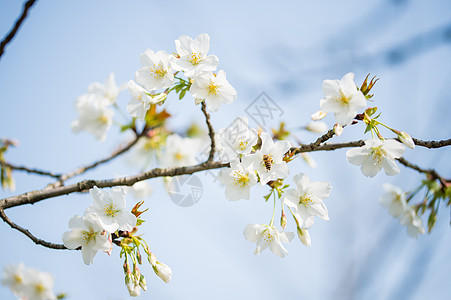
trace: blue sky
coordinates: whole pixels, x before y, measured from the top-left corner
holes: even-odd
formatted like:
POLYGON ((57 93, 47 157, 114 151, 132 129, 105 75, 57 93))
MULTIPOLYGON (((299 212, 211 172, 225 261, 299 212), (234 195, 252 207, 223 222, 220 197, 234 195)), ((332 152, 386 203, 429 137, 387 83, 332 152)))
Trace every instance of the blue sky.
MULTIPOLYGON (((211 35, 210 53, 217 55, 229 81, 238 90, 238 100, 211 116, 215 128, 226 127, 236 116, 245 115, 245 110, 260 93, 265 92, 282 108, 284 114, 273 122, 283 120, 303 142, 313 141, 316 136, 295 129, 308 123, 311 114, 319 109, 322 79, 339 79, 352 70, 360 83, 369 71, 381 78, 374 89, 374 103, 382 112, 381 119, 396 129, 403 130, 420 139, 444 139, 450 136, 449 106, 451 5, 448 1, 359 1, 229 1, 225 2, 199 1, 60 1, 37 1, 23 26, 0 60, 0 136, 19 139, 21 145, 6 156, 11 162, 61 172, 65 172, 105 156, 126 138, 112 129, 102 144, 86 133, 76 135, 71 132, 70 123, 77 116, 73 106, 76 97, 84 93, 91 82, 104 80, 110 72, 115 72, 118 83, 129 81, 139 66, 139 55, 147 49, 175 51, 174 41, 181 35, 196 36, 202 32, 211 35)), ((451 292, 449 281, 451 239, 449 224, 449 208, 442 207, 434 233, 411 240, 404 229, 377 203, 384 181, 396 184, 407 190, 415 188, 423 177, 401 166, 401 174, 393 178, 380 174, 371 179, 364 177, 357 167, 346 162, 344 150, 331 153, 313 153, 319 167, 313 171, 300 161, 293 163, 291 173, 306 172, 313 180, 330 181, 333 187, 332 195, 326 201, 331 221, 318 220, 311 231, 312 247, 306 248, 296 240, 286 246, 290 254, 282 260, 268 251, 259 256, 252 255, 255 246, 243 238, 242 231, 248 223, 268 222, 273 209, 261 197, 267 190, 257 191, 250 201, 228 202, 223 195, 223 189, 207 175, 197 174, 204 186, 202 199, 195 206, 184 208, 174 205, 165 192, 160 179, 149 181, 155 190, 145 204, 150 208, 143 230, 153 252, 174 270, 173 281, 167 285, 154 275, 150 266, 142 267, 150 289, 142 298, 191 299, 227 299, 231 298, 288 299, 446 299, 451 292)), ((36 246, 24 236, 3 224, 0 228, 2 239, 0 266, 20 262, 54 274, 56 292, 67 292, 71 299, 128 299, 117 249, 111 257, 99 253, 91 266, 85 266, 78 252, 51 250, 36 246)), ((35 205, 6 210, 12 219, 46 240, 60 242, 70 216, 82 213, 91 201, 87 195, 75 194, 48 200, 35 205)), ((449 149, 433 150, 406 150, 405 157, 423 167, 432 167, 445 177, 450 178, 449 149)), ((188 124, 201 118, 200 112, 189 95, 182 101, 172 98, 165 104, 174 117, 170 124, 171 130, 180 131, 188 124)), ((20 13, 22 1, 0 0, 0 33, 6 34, 20 13)), ((87 174, 84 178, 111 178, 119 174, 132 174, 139 171, 128 166, 123 158, 87 174)), ((47 179, 16 172, 17 190, 13 193, 2 191, 0 198, 44 187, 48 183, 47 179)), ((352 126, 336 141, 346 141, 365 138, 363 126, 352 126)), ((15 299, 5 287, 0 287, 0 299, 15 299)), ((130 97, 124 92, 117 100, 124 108, 130 97)), ((334 118, 329 116, 324 120, 332 127, 334 118)))

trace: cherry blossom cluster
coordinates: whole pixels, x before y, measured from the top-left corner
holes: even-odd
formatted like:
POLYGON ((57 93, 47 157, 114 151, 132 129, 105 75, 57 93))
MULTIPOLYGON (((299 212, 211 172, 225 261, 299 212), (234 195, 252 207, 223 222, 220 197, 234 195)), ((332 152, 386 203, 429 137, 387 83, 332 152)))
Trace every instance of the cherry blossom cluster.
POLYGON ((71 230, 64 233, 62 237, 65 246, 69 249, 81 249, 83 259, 84 263, 88 265, 92 263, 94 258, 98 251, 101 251, 112 254, 113 243, 121 247, 121 251, 120 256, 125 258, 124 266, 125 282, 131 296, 139 296, 141 289, 147 290, 147 284, 144 277, 137 266, 143 262, 139 249, 140 245, 147 255, 148 259, 156 274, 166 282, 170 281, 172 272, 170 268, 164 264, 156 260, 155 255, 150 250, 144 239, 139 236, 133 235, 138 231, 137 227, 143 222, 138 218, 144 211, 137 211, 143 202, 138 203, 130 212, 126 208, 126 192, 124 188, 120 187, 112 188, 110 193, 95 187, 90 190, 91 197, 93 198, 93 204, 87 208, 83 216, 76 215, 69 220, 69 227, 71 230), (133 272, 130 267, 130 263, 133 267, 133 272))
MULTIPOLYGON (((25 267, 23 263, 16 265, 8 265, 4 267, 1 283, 9 288, 18 299, 37 300, 56 300, 57 298, 53 291, 53 286, 54 282, 51 274, 39 271, 33 268, 25 267)), ((58 295, 58 299, 63 299, 65 295, 58 295)))
POLYGON ((410 206, 407 202, 407 194, 400 188, 386 182, 383 186, 384 192, 386 193, 379 198, 379 203, 384 207, 388 208, 388 213, 394 217, 399 219, 401 224, 407 227, 407 232, 410 237, 417 238, 419 234, 424 234, 425 232, 421 218, 418 215, 414 207, 410 206))

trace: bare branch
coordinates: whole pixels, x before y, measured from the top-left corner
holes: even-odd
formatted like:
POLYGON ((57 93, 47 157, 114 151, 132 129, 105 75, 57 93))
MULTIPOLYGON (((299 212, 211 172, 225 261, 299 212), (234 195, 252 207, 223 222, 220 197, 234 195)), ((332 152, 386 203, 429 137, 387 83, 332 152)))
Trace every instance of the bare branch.
POLYGON ((163 169, 157 168, 137 175, 107 180, 85 180, 71 185, 55 187, 56 188, 33 191, 19 195, 6 198, 0 200, 0 209, 5 209, 26 204, 32 204, 47 199, 59 196, 71 194, 77 192, 82 192, 94 187, 95 186, 102 188, 118 186, 130 186, 140 181, 158 177, 171 177, 179 175, 190 174, 211 169, 216 169, 225 167, 229 167, 229 163, 213 162, 207 162, 197 165, 184 167, 163 169))
POLYGON ((425 141, 414 138, 412 138, 415 144, 416 145, 425 147, 430 149, 435 148, 439 148, 451 145, 451 139, 436 141, 425 141))
POLYGON ((442 177, 433 169, 425 169, 421 168, 417 165, 411 163, 402 157, 401 157, 397 159, 400 163, 406 167, 410 168, 417 171, 421 173, 423 173, 432 177, 432 179, 437 180, 441 183, 442 187, 442 188, 446 188, 448 185, 448 180, 442 177))
POLYGON ((108 162, 131 149, 138 141, 140 137, 144 135, 147 131, 148 130, 143 130, 143 132, 127 144, 121 148, 115 151, 107 157, 105 158, 88 165, 79 168, 69 173, 65 174, 61 176, 60 181, 63 182, 68 179, 81 174, 102 164, 108 162))
POLYGON ((67 250, 68 248, 61 244, 56 244, 45 241, 36 237, 32 234, 26 229, 16 224, 9 219, 2 208, 0 208, 0 218, 10 226, 10 227, 19 231, 25 235, 33 241, 36 245, 40 245, 48 248, 62 250, 67 250))
POLYGON ((33 173, 35 174, 47 176, 52 177, 58 179, 63 175, 61 174, 55 174, 48 171, 46 171, 38 169, 34 169, 23 166, 19 166, 8 163, 0 160, 0 165, 11 168, 13 170, 25 171, 29 173, 33 173))
POLYGON ((37 0, 28 0, 25 4, 23 9, 22 14, 16 22, 14 26, 9 33, 0 44, 0 59, 3 54, 5 48, 9 42, 11 42, 23 22, 27 16, 29 10, 36 1, 37 0))
POLYGON ((210 151, 209 156, 206 162, 210 162, 213 161, 214 156, 215 152, 215 134, 210 118, 210 114, 207 112, 205 103, 204 100, 201 104, 201 108, 203 113, 205 117, 205 119, 208 129, 208 133, 211 143, 211 147, 210 151))

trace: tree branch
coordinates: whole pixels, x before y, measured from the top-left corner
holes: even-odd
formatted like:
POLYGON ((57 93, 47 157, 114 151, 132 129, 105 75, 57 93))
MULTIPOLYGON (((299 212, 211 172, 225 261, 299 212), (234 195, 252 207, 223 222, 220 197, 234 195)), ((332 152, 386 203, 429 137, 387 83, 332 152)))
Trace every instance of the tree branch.
POLYGON ((211 146, 209 156, 206 162, 212 162, 214 157, 215 151, 215 134, 210 118, 210 114, 207 112, 205 103, 204 100, 201 104, 201 108, 203 113, 205 117, 205 119, 208 129, 208 134, 211 142, 211 146))
POLYGON ((33 173, 35 174, 47 176, 52 177, 58 179, 63 175, 61 174, 55 174, 48 171, 41 170, 37 169, 32 169, 24 166, 20 166, 14 165, 10 163, 5 162, 0 160, 0 165, 11 168, 13 170, 25 171, 29 173, 33 173))
POLYGON ((425 141, 414 138, 412 138, 415 144, 416 145, 425 147, 430 149, 435 148, 439 148, 451 145, 451 139, 436 141, 425 141))
POLYGON ((17 230, 25 235, 33 241, 36 245, 40 245, 48 248, 60 250, 64 250, 69 249, 64 246, 64 245, 60 244, 56 244, 45 241, 36 237, 32 234, 26 229, 16 224, 9 219, 2 208, 0 208, 0 218, 5 222, 12 228, 17 230))
POLYGON ((442 177, 433 169, 424 169, 419 167, 419 166, 409 162, 405 159, 401 157, 397 159, 400 163, 406 167, 410 168, 417 171, 421 173, 423 173, 432 177, 432 179, 437 180, 441 183, 442 187, 442 188, 446 188, 448 185, 449 180, 446 179, 442 177))
POLYGON ((158 177, 171 177, 179 175, 190 174, 211 169, 216 169, 225 167, 229 167, 229 163, 213 162, 206 162, 197 165, 184 167, 163 169, 157 168, 137 175, 107 180, 85 180, 71 185, 55 187, 56 188, 33 191, 19 195, 6 198, 0 200, 0 209, 5 209, 26 204, 33 204, 46 199, 88 190, 96 186, 100 188, 119 186, 130 186, 140 181, 158 177))
POLYGON ((0 44, 0 59, 3 54, 4 50, 8 43, 12 40, 19 29, 21 25, 27 16, 29 10, 36 1, 37 0, 28 0, 25 4, 22 11, 22 14, 16 22, 14 26, 9 33, 0 44))

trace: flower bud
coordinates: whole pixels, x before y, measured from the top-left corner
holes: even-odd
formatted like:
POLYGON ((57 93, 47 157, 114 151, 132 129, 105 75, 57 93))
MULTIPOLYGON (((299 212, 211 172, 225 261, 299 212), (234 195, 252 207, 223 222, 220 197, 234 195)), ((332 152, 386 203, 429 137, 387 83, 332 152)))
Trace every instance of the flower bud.
POLYGON ((313 121, 317 121, 323 119, 327 114, 327 113, 322 111, 318 111, 310 116, 313 121))
POLYGON ((322 133, 326 132, 328 129, 328 127, 326 123, 321 121, 320 122, 316 121, 316 122, 311 121, 313 122, 309 122, 305 128, 307 130, 312 132, 321 134, 322 133))
POLYGON ((153 269, 157 276, 159 276, 165 283, 169 283, 169 282, 172 278, 172 271, 170 267, 163 263, 157 261, 153 269))
POLYGON ((401 132, 397 134, 401 142, 408 147, 412 149, 416 148, 413 140, 410 135, 405 132, 401 132))
POLYGON ((147 286, 146 281, 143 275, 141 273, 141 276, 139 282, 139 286, 145 291, 147 291, 147 286))
POLYGON ((338 123, 334 125, 334 131, 335 135, 340 136, 343 132, 343 127, 339 124, 338 123))
POLYGON ((300 241, 306 246, 310 247, 311 245, 311 239, 309 233, 307 229, 303 229, 298 226, 297 229, 297 233, 300 241))

